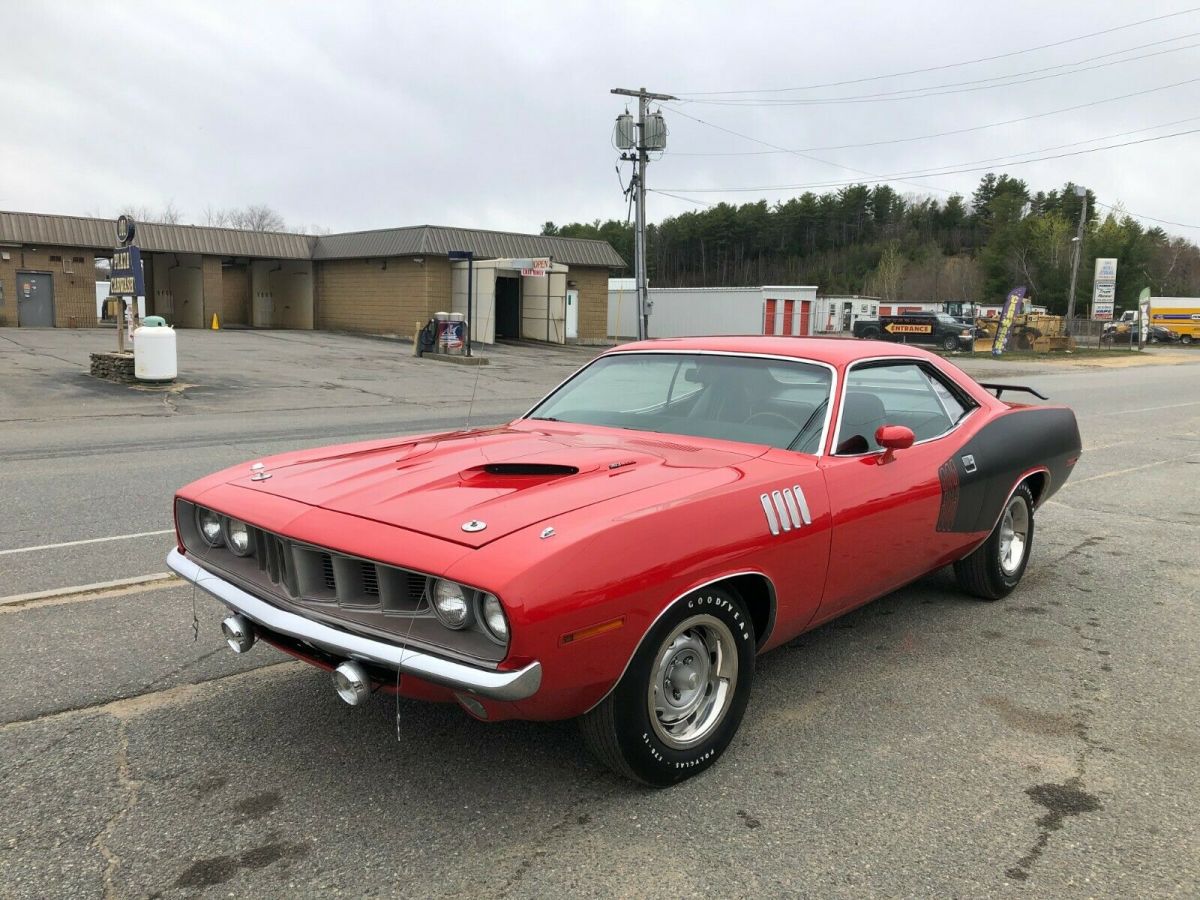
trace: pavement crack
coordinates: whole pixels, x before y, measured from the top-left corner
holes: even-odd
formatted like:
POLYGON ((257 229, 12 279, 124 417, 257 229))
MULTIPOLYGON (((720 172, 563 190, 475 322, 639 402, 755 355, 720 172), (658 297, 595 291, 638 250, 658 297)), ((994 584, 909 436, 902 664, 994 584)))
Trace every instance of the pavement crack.
POLYGON ((89 714, 107 714, 122 720, 156 710, 179 705, 190 700, 199 698, 211 689, 220 689, 228 685, 255 678, 287 677, 304 665, 291 659, 199 682, 184 684, 158 691, 130 696, 104 702, 49 712, 30 718, 0 723, 0 733, 32 724, 48 722, 89 714))
POLYGON ((117 781, 125 796, 125 801, 117 812, 107 820, 104 826, 91 842, 91 846, 97 849, 106 862, 103 879, 104 883, 104 895, 107 900, 114 900, 122 896, 116 885, 116 877, 121 865, 121 859, 109 845, 109 841, 119 825, 137 804, 143 782, 132 777, 129 762, 129 743, 128 726, 126 720, 118 718, 117 749, 115 756, 117 781))
POLYGON ((546 844, 549 840, 573 825, 581 826, 589 824, 592 820, 591 814, 581 814, 577 811, 584 804, 602 799, 602 794, 591 791, 592 787, 603 778, 603 774, 598 774, 584 784, 584 792, 569 803, 563 816, 545 829, 539 836, 535 843, 535 848, 523 855, 517 867, 494 895, 498 899, 506 897, 517 887, 536 863, 549 854, 546 844))

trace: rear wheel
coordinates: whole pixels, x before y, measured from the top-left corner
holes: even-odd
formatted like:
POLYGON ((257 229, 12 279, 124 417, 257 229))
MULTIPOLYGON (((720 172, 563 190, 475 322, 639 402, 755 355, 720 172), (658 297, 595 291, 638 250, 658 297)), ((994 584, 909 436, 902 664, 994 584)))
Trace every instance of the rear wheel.
POLYGON ((967 592, 985 600, 998 600, 1008 595, 1016 587, 1024 573, 1032 546, 1034 531, 1034 500, 1029 485, 1022 483, 1008 501, 997 525, 984 543, 968 556, 954 564, 954 571, 960 587, 967 592))
POLYGON ((617 773, 651 786, 666 787, 704 771, 720 757, 738 729, 748 700, 754 673, 755 639, 751 620, 742 602, 729 592, 708 587, 678 602, 649 630, 620 681, 607 698, 580 719, 584 739, 595 756, 617 773))
POLYGON ((1185 334, 1180 337, 1181 343, 1190 345, 1193 341, 1193 337, 1189 334, 1185 334))

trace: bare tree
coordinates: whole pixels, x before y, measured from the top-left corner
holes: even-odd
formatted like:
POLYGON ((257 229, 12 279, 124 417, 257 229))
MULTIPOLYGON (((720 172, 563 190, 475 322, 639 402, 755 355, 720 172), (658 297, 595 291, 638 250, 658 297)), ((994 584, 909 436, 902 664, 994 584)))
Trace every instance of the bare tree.
POLYGON ((894 302, 898 297, 905 266, 905 261, 900 252, 898 242, 893 240, 886 246, 874 271, 868 279, 868 292, 879 297, 885 301, 894 302))
POLYGON ((118 215, 125 215, 131 218, 136 222, 167 224, 178 224, 182 219, 182 213, 175 205, 173 200, 169 200, 163 208, 155 212, 150 207, 144 204, 123 204, 118 211, 118 215))
POLYGON ((244 230, 261 232, 272 231, 282 231, 286 228, 284 218, 272 208, 264 204, 253 204, 240 209, 230 210, 230 223, 232 227, 244 230))

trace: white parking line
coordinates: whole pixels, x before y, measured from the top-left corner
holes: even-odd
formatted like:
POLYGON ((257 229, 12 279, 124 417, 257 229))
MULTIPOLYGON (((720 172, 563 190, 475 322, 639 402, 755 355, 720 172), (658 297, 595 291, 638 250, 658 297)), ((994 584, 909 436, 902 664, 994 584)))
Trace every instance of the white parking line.
POLYGON ((0 597, 0 608, 15 605, 21 606, 38 601, 53 599, 62 599, 113 591, 170 584, 179 579, 171 571, 114 580, 0 597))
POLYGON ((91 544, 170 534, 174 534, 174 529, 166 529, 162 530, 127 534, 107 537, 87 539, 58 543, 0 550, 0 556, 70 547, 91 544))
POLYGON ((1200 454, 1193 453, 1167 459, 1099 474, 1081 479, 1069 481, 1063 485, 1063 489, 1094 481, 1123 475, 1138 471, 1178 462, 1190 459, 1200 454))

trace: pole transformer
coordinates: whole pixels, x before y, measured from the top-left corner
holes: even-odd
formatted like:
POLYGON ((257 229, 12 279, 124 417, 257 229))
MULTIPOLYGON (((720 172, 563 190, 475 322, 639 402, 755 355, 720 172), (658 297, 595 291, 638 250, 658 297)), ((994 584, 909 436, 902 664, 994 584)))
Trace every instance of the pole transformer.
POLYGON ((646 259, 647 253, 646 226, 646 171, 649 160, 648 152, 665 148, 665 134, 647 135, 647 107, 650 100, 667 101, 679 99, 671 95, 649 92, 644 87, 636 90, 619 88, 612 89, 610 93, 638 98, 638 117, 636 127, 636 146, 625 148, 634 150, 634 154, 624 154, 621 158, 633 160, 634 164, 634 175, 630 187, 634 191, 636 223, 635 228, 635 254, 634 269, 637 298, 637 323, 639 340, 645 340, 648 336, 649 303, 646 259))

